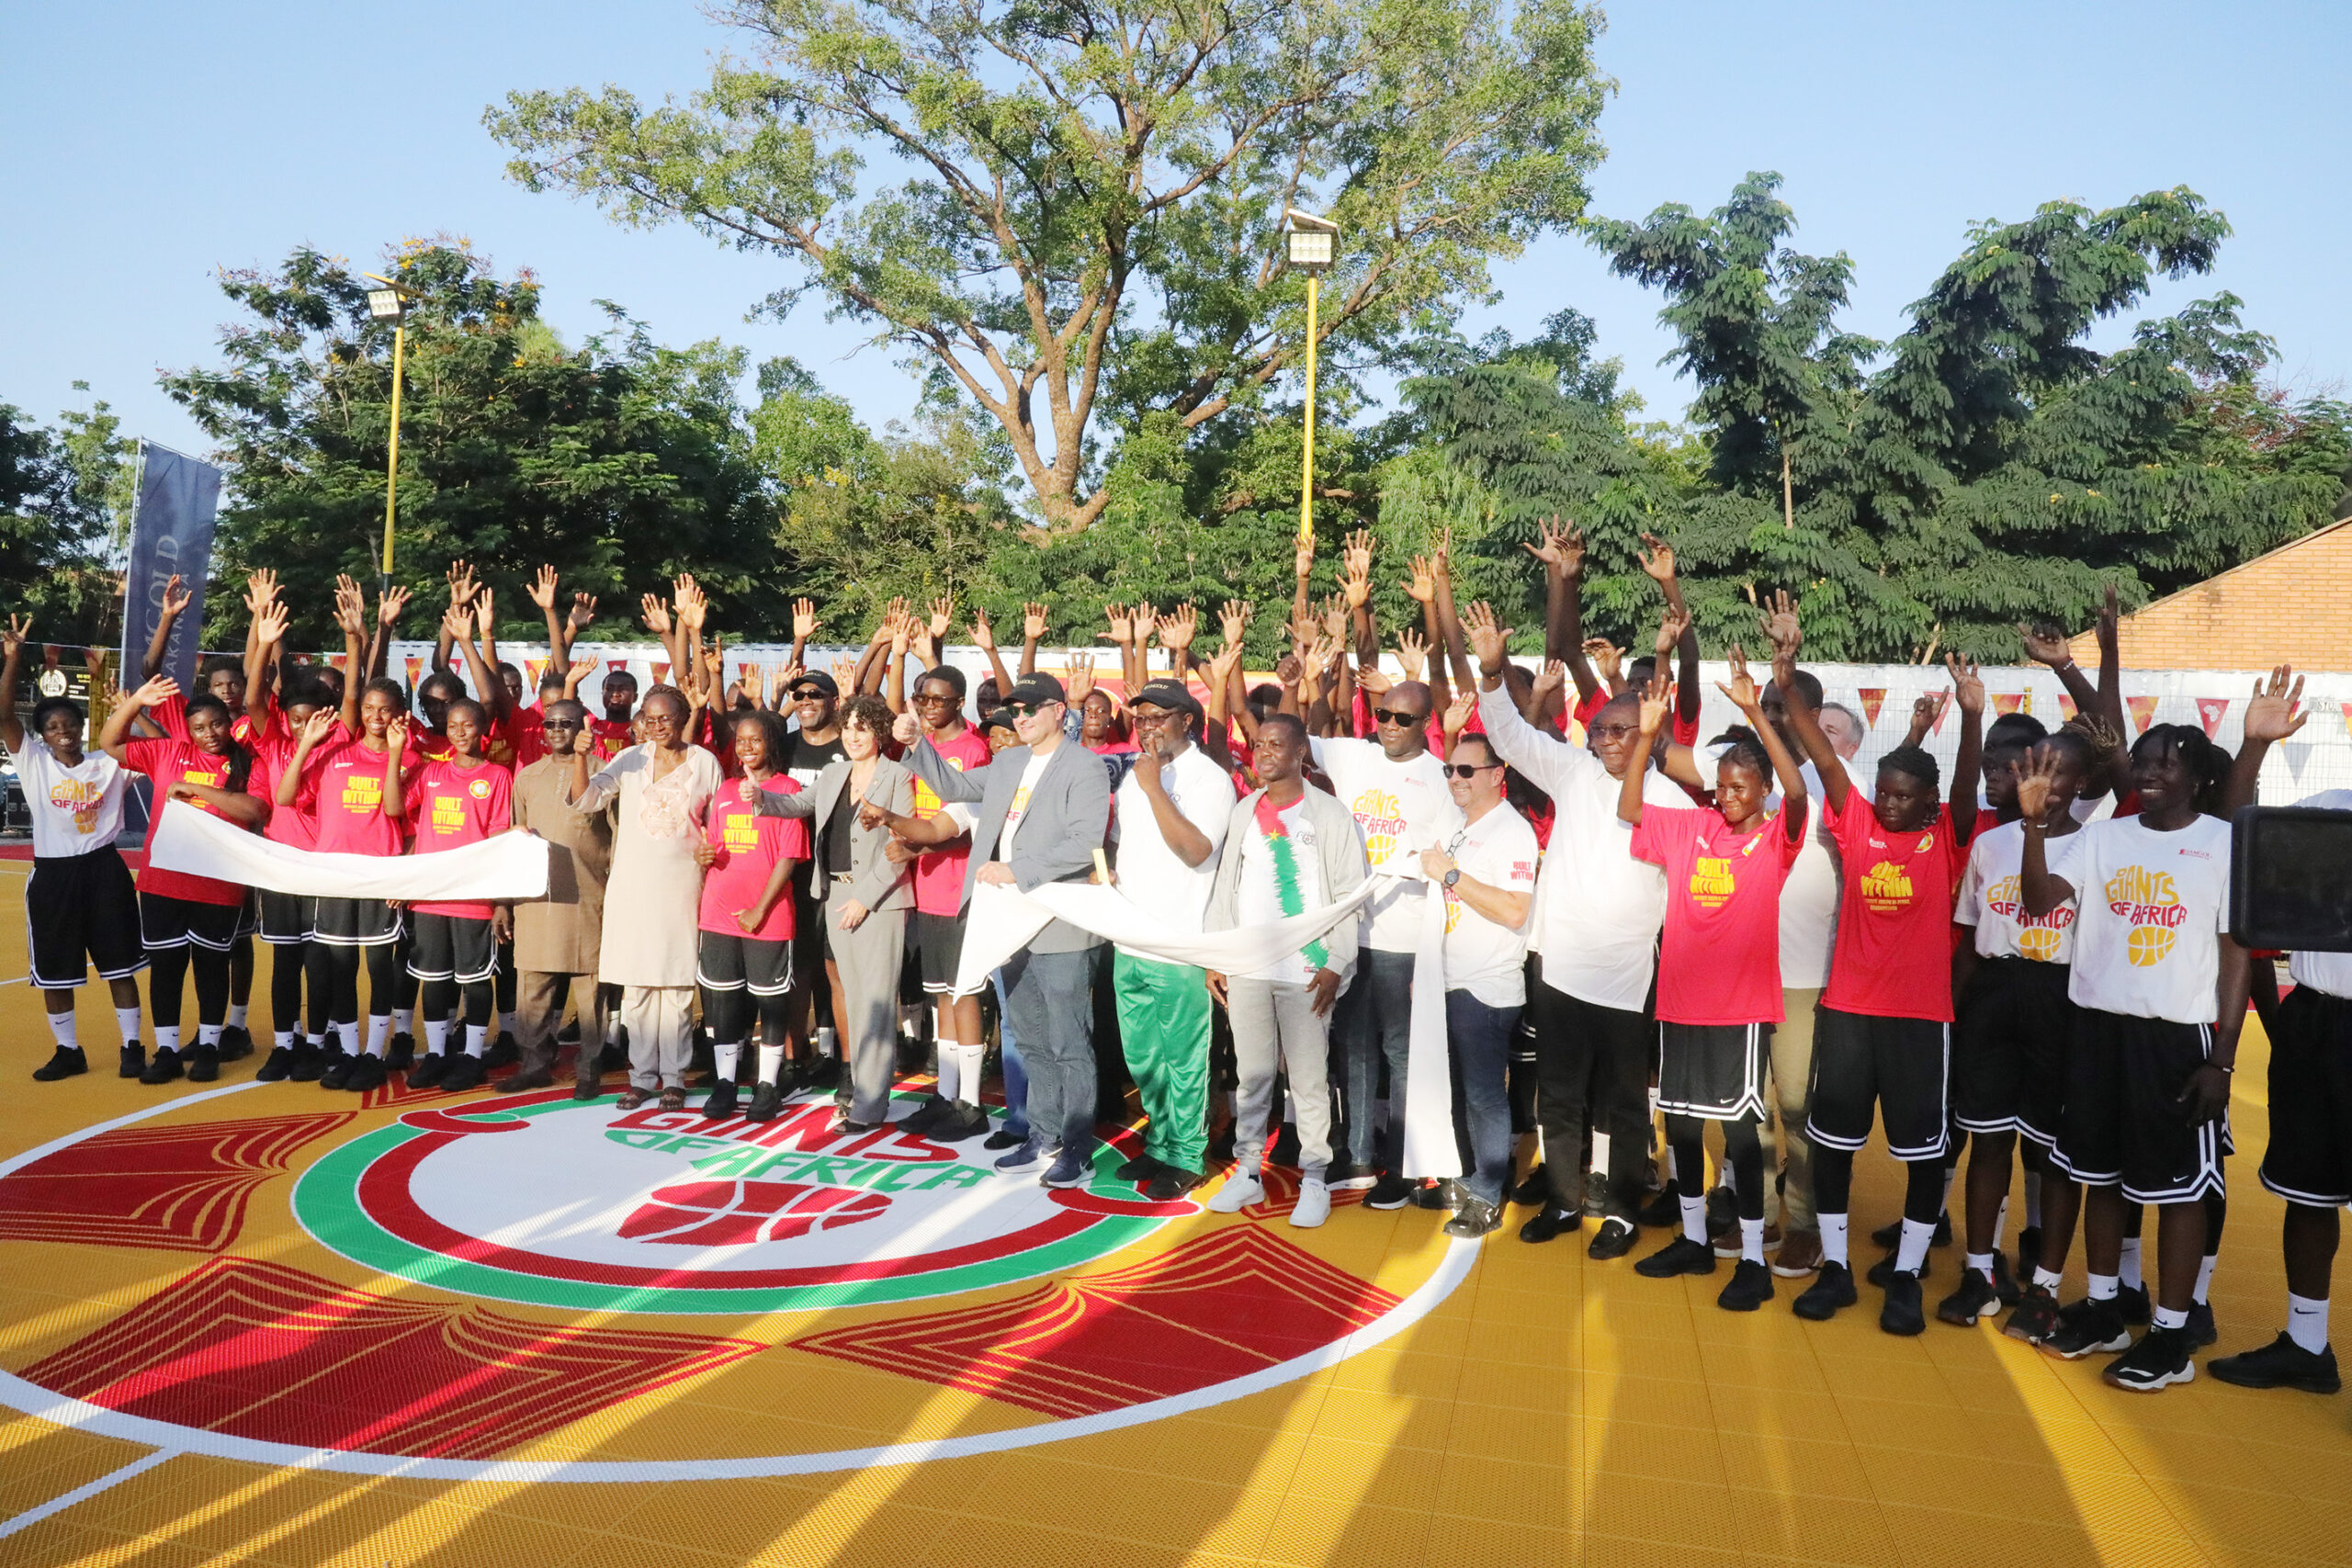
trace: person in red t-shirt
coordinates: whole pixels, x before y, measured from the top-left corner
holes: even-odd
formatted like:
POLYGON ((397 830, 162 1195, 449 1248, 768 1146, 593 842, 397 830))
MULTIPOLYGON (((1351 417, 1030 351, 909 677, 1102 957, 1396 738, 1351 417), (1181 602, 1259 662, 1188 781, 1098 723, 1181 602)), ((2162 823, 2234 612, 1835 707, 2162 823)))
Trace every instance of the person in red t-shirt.
POLYGON ((1629 853, 1665 869, 1668 893, 1657 989, 1661 1050, 1658 1093, 1680 1183, 1683 1235, 1634 1266, 1646 1278, 1713 1273, 1716 1261, 1707 1235, 1702 1184, 1704 1122, 1721 1122, 1741 1215, 1742 1253, 1733 1279, 1717 1299, 1725 1310, 1754 1311, 1774 1292, 1763 1255, 1763 1161, 1758 1128, 1765 1113, 1764 1074, 1770 1032, 1782 1017, 1778 955, 1779 892, 1806 834, 1807 793, 1797 762, 1761 716, 1760 694, 1736 644, 1729 651, 1730 681, 1718 686, 1747 718, 1758 739, 1734 741, 1719 759, 1713 808, 1645 807, 1644 795, 1650 757, 1668 728, 1673 687, 1657 676, 1642 697, 1640 738, 1623 775, 1617 816, 1634 826, 1629 853), (1784 802, 1777 814, 1767 810, 1776 778, 1784 802))
MULTIPOLYGON (((142 943, 149 956, 151 1005, 157 1049, 141 1075, 141 1082, 162 1085, 186 1075, 198 1083, 217 1079, 220 1043, 230 998, 230 952, 238 935, 249 891, 243 886, 157 867, 150 863, 137 877, 142 943), (183 1065, 178 1052, 183 986, 193 967, 198 1008, 198 1040, 183 1065)), ((103 726, 99 747, 127 770, 148 774, 159 794, 158 818, 176 802, 216 814, 247 829, 259 829, 269 815, 268 804, 248 793, 253 754, 232 737, 232 716, 225 705, 209 694, 182 703, 175 682, 159 676, 122 697, 103 726), (188 739, 130 739, 130 728, 142 709, 163 708, 184 728, 188 739)))
MULTIPOLYGON (((424 1016, 428 1055, 407 1073, 410 1089, 438 1087, 448 1092, 464 1092, 483 1081, 501 936, 495 927, 508 911, 489 902, 460 899, 413 903, 414 934, 407 972, 421 983, 419 1008, 424 1016), (450 1015, 462 998, 466 1035, 463 1054, 453 1058, 447 1050, 450 1015)), ((481 704, 462 696, 449 703, 445 716, 450 756, 425 763, 403 793, 403 802, 414 836, 413 854, 441 853, 476 844, 508 829, 512 822, 512 773, 486 760, 481 749, 487 715, 481 704)), ((381 1066, 362 1073, 380 1078, 381 1066)))
POLYGON ((780 714, 752 708, 724 715, 731 756, 741 773, 722 784, 712 798, 696 861, 707 870, 699 903, 697 971, 705 1019, 713 1041, 716 1086, 703 1106, 704 1116, 718 1120, 736 1114, 741 1049, 755 1017, 759 1027, 757 1069, 751 1120, 770 1120, 780 1109, 784 1096, 783 1067, 789 1032, 788 998, 796 981, 791 953, 797 928, 791 878, 810 853, 807 822, 760 814, 754 803, 759 793, 798 794, 801 786, 783 771, 791 741, 780 714))
POLYGON ((1824 782, 1825 818, 1839 852, 1843 885, 1829 980, 1818 1010, 1807 1137, 1814 1145, 1815 1196, 1826 1261, 1819 1278, 1794 1303, 1799 1315, 1824 1320, 1855 1299, 1848 1256, 1852 1156, 1869 1140, 1874 1108, 1883 1118, 1889 1152, 1910 1167, 1899 1249, 1871 1279, 1886 1290, 1880 1325, 1886 1332, 1915 1336, 1926 1326, 1919 1275, 1943 1200, 1952 1005, 1951 928, 1955 899, 1974 829, 1984 693, 1973 664, 1949 660, 1962 721, 1948 808, 1939 811, 1937 761, 1917 747, 1899 747, 1880 759, 1874 799, 1854 787, 1795 672, 1802 635, 1794 607, 1782 596, 1769 616, 1775 671, 1791 728, 1824 782))

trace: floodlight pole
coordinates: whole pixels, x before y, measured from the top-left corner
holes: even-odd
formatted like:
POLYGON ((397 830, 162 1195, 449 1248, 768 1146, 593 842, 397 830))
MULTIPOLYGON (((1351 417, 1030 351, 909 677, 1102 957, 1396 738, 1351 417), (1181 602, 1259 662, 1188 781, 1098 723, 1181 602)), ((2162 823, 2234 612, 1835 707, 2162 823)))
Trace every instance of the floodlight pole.
POLYGON ((366 276, 401 294, 402 310, 395 319, 395 352, 392 371, 386 506, 379 573, 379 594, 388 596, 392 587, 398 459, 404 361, 404 331, 407 291, 388 278, 362 273, 366 276))
POLYGON ((1302 489, 1299 541, 1302 546, 1311 549, 1315 541, 1312 516, 1312 486, 1315 431, 1318 275, 1309 272, 1307 278, 1307 319, 1302 489))

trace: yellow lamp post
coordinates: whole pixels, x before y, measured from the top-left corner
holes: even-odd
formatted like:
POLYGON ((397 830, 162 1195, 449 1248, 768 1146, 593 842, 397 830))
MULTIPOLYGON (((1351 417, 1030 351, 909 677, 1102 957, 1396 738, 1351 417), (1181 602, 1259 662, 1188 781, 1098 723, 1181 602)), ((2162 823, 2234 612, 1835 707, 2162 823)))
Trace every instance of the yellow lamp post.
POLYGON ((363 276, 383 286, 367 293, 370 317, 395 322, 395 350, 392 376, 386 509, 380 563, 380 591, 389 593, 392 582, 398 457, 401 393, 404 367, 404 317, 408 301, 413 297, 408 289, 378 275, 363 273, 363 276))
POLYGON ((1286 232, 1289 265, 1307 275, 1307 310, 1302 491, 1299 542, 1309 548, 1313 546, 1312 490, 1316 403, 1316 374, 1318 331, 1317 313, 1319 276, 1329 269, 1335 261, 1338 226, 1328 219, 1293 208, 1284 212, 1290 225, 1286 232))

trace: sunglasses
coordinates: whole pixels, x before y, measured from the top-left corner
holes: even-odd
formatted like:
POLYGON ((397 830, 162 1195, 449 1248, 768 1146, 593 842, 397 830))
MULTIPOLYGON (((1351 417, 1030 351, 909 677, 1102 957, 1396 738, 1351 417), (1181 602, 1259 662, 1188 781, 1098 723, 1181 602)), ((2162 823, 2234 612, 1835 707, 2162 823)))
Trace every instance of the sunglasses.
POLYGON ((1612 739, 1629 738, 1639 734, 1639 726, 1625 724, 1611 724, 1613 725, 1592 726, 1588 732, 1595 737, 1612 739))
POLYGON ((1413 713, 1375 707, 1372 710, 1375 722, 1403 727, 1417 727, 1426 724, 1428 716, 1424 713, 1413 713))
POLYGON ((1006 711, 1018 719, 1042 715, 1051 704, 1010 703, 1006 706, 1006 711))
POLYGON ((583 728, 581 721, 573 719, 552 718, 542 721, 541 728, 547 731, 576 731, 583 728))
POLYGON ((1478 772, 1499 768, 1504 765, 1498 762, 1487 764, 1442 764, 1442 770, 1449 777, 1465 780, 1473 778, 1478 772))
POLYGON ((917 693, 912 699, 915 704, 926 705, 952 705, 956 700, 952 694, 942 693, 917 693))
POLYGON ((797 702, 816 702, 825 700, 827 695, 821 689, 811 686, 793 689, 789 694, 797 702))

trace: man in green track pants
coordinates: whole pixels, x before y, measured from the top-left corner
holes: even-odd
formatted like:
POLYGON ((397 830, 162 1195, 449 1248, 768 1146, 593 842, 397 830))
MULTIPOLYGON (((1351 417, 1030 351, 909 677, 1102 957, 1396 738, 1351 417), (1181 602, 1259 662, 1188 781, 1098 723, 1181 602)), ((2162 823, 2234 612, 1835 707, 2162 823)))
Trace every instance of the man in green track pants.
MULTIPOLYGON (((1236 795, 1230 776, 1193 743, 1204 712, 1182 681, 1159 678, 1140 688, 1131 704, 1138 755, 1116 795, 1114 816, 1118 882, 1128 899, 1182 932, 1198 933, 1236 795)), ((1145 1183, 1146 1195, 1160 1202, 1177 1198, 1203 1180, 1212 1004, 1203 969, 1155 960, 1120 948, 1114 955, 1114 992, 1126 1061, 1148 1120, 1144 1153, 1121 1168, 1121 1179, 1145 1183)))

